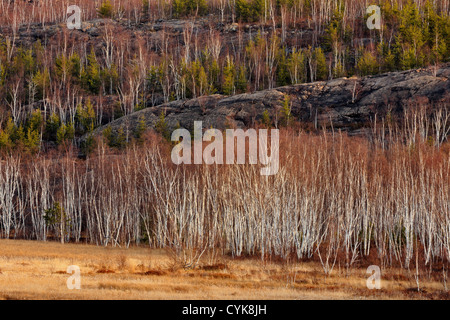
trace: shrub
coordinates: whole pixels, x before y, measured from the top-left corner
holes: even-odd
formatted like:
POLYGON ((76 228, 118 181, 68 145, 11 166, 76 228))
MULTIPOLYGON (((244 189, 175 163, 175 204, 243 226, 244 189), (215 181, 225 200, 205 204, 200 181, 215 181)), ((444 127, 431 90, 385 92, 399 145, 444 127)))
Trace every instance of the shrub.
POLYGON ((208 9, 207 5, 206 0, 174 0, 172 4, 172 6, 173 14, 177 17, 191 15, 204 15, 207 13, 208 9))
POLYGON ((377 74, 379 70, 379 65, 375 56, 369 51, 365 50, 363 54, 358 61, 358 63, 357 68, 361 76, 371 75, 373 74, 377 74))
POLYGON ((97 9, 98 15, 102 18, 112 18, 114 11, 114 9, 112 5, 109 0, 108 0, 104 2, 103 2, 98 10, 97 9))
POLYGON ((264 13, 264 0, 250 0, 252 1, 244 0, 236 0, 235 9, 237 18, 243 21, 249 22, 253 22, 258 20, 264 13))
POLYGON ((142 142, 142 140, 143 136, 147 129, 147 127, 144 116, 140 116, 135 132, 135 138, 139 141, 137 142, 142 142))
POLYGON ((91 102, 89 98, 86 105, 86 106, 82 107, 80 104, 77 108, 76 117, 77 125, 80 129, 81 133, 83 134, 87 132, 92 132, 94 128, 95 120, 96 116, 95 111, 91 102))
POLYGON ((57 139, 57 132, 61 124, 60 123, 60 118, 54 112, 47 120, 45 130, 45 139, 49 141, 56 141, 57 139))
POLYGON ((155 126, 156 131, 162 135, 165 139, 170 141, 170 133, 168 129, 166 120, 165 119, 165 114, 162 110, 159 117, 159 118, 155 126))
POLYGON ((74 129, 73 123, 69 123, 68 125, 64 124, 59 127, 57 131, 57 142, 58 144, 62 144, 66 143, 66 142, 74 139, 75 130, 74 129))
POLYGON ((291 119, 291 108, 290 97, 287 95, 286 95, 282 105, 281 113, 282 119, 282 125, 287 126, 289 126, 291 119))
POLYGON ((100 90, 101 82, 101 76, 100 67, 97 61, 95 53, 92 47, 91 53, 87 56, 88 64, 86 69, 81 72, 81 79, 85 89, 89 90, 91 93, 98 94, 100 90))

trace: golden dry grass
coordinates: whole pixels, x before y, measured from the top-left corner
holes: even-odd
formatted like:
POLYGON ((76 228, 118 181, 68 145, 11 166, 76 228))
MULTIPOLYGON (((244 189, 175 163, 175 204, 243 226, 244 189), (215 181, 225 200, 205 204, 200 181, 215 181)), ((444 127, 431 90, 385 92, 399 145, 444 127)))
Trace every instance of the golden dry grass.
POLYGON ((325 276, 319 263, 307 262, 291 265, 268 262, 263 263, 257 259, 232 259, 224 256, 214 265, 209 265, 206 261, 193 271, 176 267, 172 258, 166 251, 137 247, 127 249, 117 248, 109 248, 80 244, 62 244, 51 242, 0 240, 0 299, 245 299, 403 299, 448 298, 443 292, 443 283, 421 279, 422 293, 414 292, 415 283, 413 277, 408 277, 405 271, 391 269, 382 282, 382 290, 367 290, 365 269, 353 269, 349 272, 337 266, 329 277, 325 276), (81 270, 81 290, 68 290, 66 283, 69 276, 66 272, 68 265, 78 265, 81 270))

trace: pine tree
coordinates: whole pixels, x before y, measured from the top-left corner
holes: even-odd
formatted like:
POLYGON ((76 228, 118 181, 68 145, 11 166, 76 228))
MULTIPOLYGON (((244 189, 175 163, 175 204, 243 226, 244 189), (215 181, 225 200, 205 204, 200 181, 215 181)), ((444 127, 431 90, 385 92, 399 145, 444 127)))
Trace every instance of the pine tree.
POLYGON ((334 66, 332 72, 333 70, 333 77, 336 78, 340 78, 345 76, 346 74, 345 70, 345 66, 343 62, 340 60, 338 60, 336 64, 334 66))
POLYGON ((12 136, 14 131, 14 124, 12 120, 12 118, 9 118, 5 127, 5 128, 0 130, 0 149, 2 150, 6 150, 8 151, 12 149, 14 145, 12 140, 12 136))
POLYGON ((96 117, 95 111, 90 99, 88 99, 86 104, 87 105, 83 107, 80 105, 77 107, 76 116, 75 115, 77 126, 79 127, 82 134, 93 131, 96 117))
POLYGON ((314 50, 313 54, 313 58, 316 68, 316 79, 319 80, 326 80, 327 78, 328 73, 327 69, 326 59, 322 49, 318 47, 314 50))
POLYGON ((286 49, 284 46, 279 52, 277 58, 277 85, 279 86, 283 86, 287 85, 291 83, 289 75, 288 66, 288 60, 286 56, 286 49))
POLYGON ((206 14, 208 10, 208 6, 207 5, 206 0, 173 0, 172 5, 172 10, 175 17, 185 16, 192 15, 204 15, 206 14))
POLYGON ((245 68, 244 66, 240 66, 238 75, 236 83, 236 88, 237 92, 242 93, 246 92, 247 90, 247 82, 245 68))
POLYGON ((305 73, 305 57, 302 51, 300 50, 293 49, 293 50, 289 57, 288 62, 288 68, 290 76, 291 82, 292 84, 296 84, 305 82, 306 78, 305 73))
POLYGON ((161 111, 159 118, 155 126, 156 131, 162 135, 166 140, 170 141, 170 133, 168 129, 164 111, 161 111))
POLYGON ((45 210, 45 213, 43 217, 46 225, 54 228, 55 232, 59 235, 61 243, 64 243, 64 240, 67 233, 67 229, 69 229, 70 225, 70 219, 68 219, 67 215, 64 209, 59 202, 55 202, 51 208, 45 210))
POLYGON ((97 12, 98 12, 98 15, 102 18, 112 18, 114 12, 114 8, 109 0, 103 1, 100 7, 97 12))
POLYGON ((147 125, 146 123, 145 118, 143 115, 139 117, 138 124, 135 131, 135 137, 139 143, 142 143, 143 141, 143 136, 147 129, 147 125))
POLYGON ((287 126, 289 126, 291 119, 291 108, 290 97, 287 95, 286 95, 283 102, 281 111, 282 121, 282 125, 287 126))
POLYGON ((232 95, 234 92, 235 88, 234 84, 235 80, 235 68, 233 63, 230 57, 228 55, 227 57, 226 64, 224 70, 224 80, 222 88, 224 94, 227 95, 232 95))
POLYGON ((38 130, 33 130, 32 128, 28 128, 27 131, 26 137, 24 139, 24 146, 29 153, 35 153, 39 151, 40 145, 40 135, 38 130))
POLYGON ((37 92, 37 96, 40 100, 45 98, 45 93, 47 92, 50 85, 50 77, 49 70, 45 68, 43 72, 42 72, 38 70, 36 74, 34 75, 32 80, 36 88, 37 92))
POLYGON ((105 88, 105 92, 109 92, 110 95, 114 94, 116 88, 119 81, 119 76, 117 68, 115 64, 112 64, 110 69, 106 68, 102 70, 101 70, 100 74, 101 82, 104 83, 105 88))
POLYGON ((56 140, 59 145, 63 144, 74 139, 74 135, 75 131, 74 128, 73 123, 68 123, 70 124, 63 124, 58 128, 57 133, 57 138, 56 140))
POLYGON ((125 148, 127 144, 127 139, 124 130, 125 129, 121 126, 118 130, 115 138, 115 142, 114 147, 121 149, 125 148))
POLYGON ((69 68, 69 74, 75 79, 80 79, 81 75, 81 60, 78 54, 75 51, 70 57, 69 61, 69 65, 68 70, 69 68))
POLYGON ((359 72, 360 75, 363 76, 377 74, 379 70, 379 66, 376 58, 372 53, 372 52, 368 50, 364 50, 362 55, 359 59, 357 64, 357 68, 359 72))
POLYGON ((407 46, 403 49, 403 50, 400 57, 400 62, 402 69, 403 70, 407 70, 416 68, 416 67, 420 65, 416 57, 416 53, 413 47, 407 46))
POLYGON ((54 112, 48 119, 46 123, 45 132, 45 139, 49 141, 56 141, 57 139, 57 132, 61 124, 60 122, 60 118, 54 112))
POLYGON ((104 141, 105 141, 108 146, 112 147, 115 145, 115 141, 113 131, 112 133, 112 128, 109 124, 103 131, 102 133, 104 141))
POLYGON ((55 64, 54 62, 55 68, 55 73, 57 77, 63 81, 65 81, 67 78, 69 66, 69 60, 63 53, 61 54, 55 58, 55 64))
POLYGON ((250 18, 252 13, 251 6, 251 4, 246 0, 236 0, 235 3, 235 9, 237 18, 243 21, 249 21, 250 18))
POLYGON ((36 110, 32 112, 31 116, 28 121, 27 126, 29 128, 32 130, 36 130, 36 131, 40 132, 42 128, 43 119, 42 118, 42 114, 40 110, 36 110))
POLYGON ((82 83, 83 83, 85 88, 94 94, 98 94, 100 89, 101 84, 101 80, 100 67, 96 59, 96 57, 93 47, 90 53, 87 58, 88 62, 86 69, 81 72, 82 83))
POLYGON ((210 60, 213 60, 209 63, 208 74, 209 84, 210 82, 213 92, 214 90, 215 93, 216 89, 220 88, 220 68, 218 63, 217 60, 213 59, 210 60))
POLYGON ((269 112, 267 109, 265 109, 262 115, 262 123, 265 127, 269 129, 271 126, 272 121, 271 120, 269 112))
POLYGON ((418 9, 416 3, 409 0, 400 13, 400 17, 399 36, 397 40, 401 45, 403 49, 400 58, 403 69, 408 69, 418 67, 422 64, 425 57, 422 51, 425 43, 424 31, 427 32, 427 28, 424 28, 420 14, 418 9))
POLYGON ((200 67, 200 69, 198 74, 198 78, 199 92, 200 96, 206 95, 210 95, 212 91, 212 88, 209 82, 208 83, 208 78, 204 68, 202 64, 200 67))
POLYGON ((0 87, 4 87, 6 82, 7 74, 7 65, 2 63, 1 59, 0 61, 0 87))
POLYGON ((257 21, 264 15, 265 5, 264 0, 235 0, 235 8, 236 14, 238 19, 247 22, 252 22, 257 21))

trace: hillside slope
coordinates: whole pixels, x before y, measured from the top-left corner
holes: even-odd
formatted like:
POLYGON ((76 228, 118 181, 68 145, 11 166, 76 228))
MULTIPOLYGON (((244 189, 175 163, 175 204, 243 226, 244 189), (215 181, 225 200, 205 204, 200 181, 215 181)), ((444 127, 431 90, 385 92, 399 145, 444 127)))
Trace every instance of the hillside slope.
MULTIPOLYGON (((204 129, 211 127, 222 129, 233 127, 241 128, 252 127, 261 121, 263 112, 267 109, 274 125, 278 124, 282 116, 280 111, 286 98, 289 98, 293 118, 304 123, 309 123, 315 127, 330 126, 354 133, 367 126, 375 115, 383 117, 390 109, 393 114, 401 115, 404 107, 420 104, 450 106, 450 64, 444 64, 436 69, 430 68, 388 73, 380 75, 361 78, 343 78, 326 81, 294 85, 251 93, 232 96, 215 95, 201 97, 185 101, 176 101, 144 109, 127 116, 119 118, 108 125, 112 127, 113 131, 122 128, 128 131, 133 131, 140 119, 144 119, 149 128, 154 128, 162 111, 165 113, 165 120, 170 131, 179 126, 191 129, 194 121, 202 121, 204 129)), ((96 129, 96 134, 101 133, 107 126, 96 129)))

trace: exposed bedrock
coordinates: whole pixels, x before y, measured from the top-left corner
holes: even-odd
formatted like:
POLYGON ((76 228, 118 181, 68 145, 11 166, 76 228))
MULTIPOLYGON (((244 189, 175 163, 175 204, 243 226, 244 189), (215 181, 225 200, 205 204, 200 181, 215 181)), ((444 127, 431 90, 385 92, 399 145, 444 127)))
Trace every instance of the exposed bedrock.
MULTIPOLYGON (((287 86, 268 90, 231 96, 215 95, 201 97, 185 101, 176 101, 144 109, 127 116, 122 117, 110 123, 113 130, 117 130, 121 127, 126 130, 132 131, 137 125, 139 119, 145 118, 148 127, 154 127, 162 111, 165 111, 165 120, 169 130, 179 127, 193 129, 193 121, 203 121, 203 128, 246 128, 255 126, 262 118, 263 111, 268 110, 274 123, 281 118, 281 108, 287 96, 290 100, 292 117, 302 122, 309 123, 320 128, 324 125, 352 133, 357 133, 367 127, 375 115, 383 117, 389 109, 393 113, 401 114, 404 108, 419 104, 428 104, 432 106, 450 106, 450 64, 444 64, 435 70, 434 67, 400 72, 395 72, 361 78, 343 78, 320 82, 287 86)), ((104 126, 96 129, 96 135, 105 130, 104 126)))

